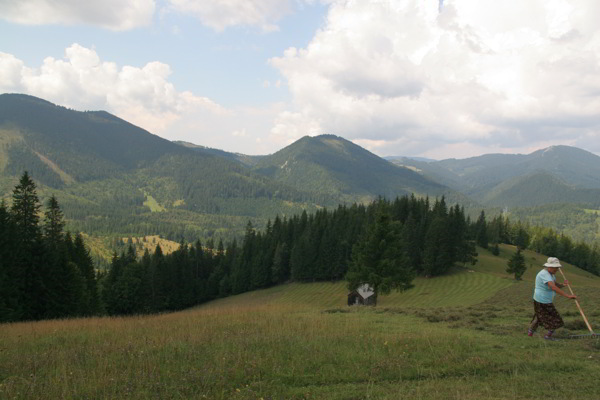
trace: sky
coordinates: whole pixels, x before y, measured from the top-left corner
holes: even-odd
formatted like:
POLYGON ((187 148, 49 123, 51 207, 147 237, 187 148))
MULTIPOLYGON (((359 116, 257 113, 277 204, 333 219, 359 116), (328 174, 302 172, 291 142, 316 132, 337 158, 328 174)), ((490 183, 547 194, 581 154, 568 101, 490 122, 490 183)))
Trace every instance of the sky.
POLYGON ((490 153, 528 153, 554 145, 572 145, 600 155, 600 2, 593 0, 122 0, 0 0, 0 93, 27 93, 76 110, 105 110, 162 137, 249 155, 271 154, 306 135, 332 134, 341 136, 381 156, 418 156, 438 159, 470 157, 490 153))

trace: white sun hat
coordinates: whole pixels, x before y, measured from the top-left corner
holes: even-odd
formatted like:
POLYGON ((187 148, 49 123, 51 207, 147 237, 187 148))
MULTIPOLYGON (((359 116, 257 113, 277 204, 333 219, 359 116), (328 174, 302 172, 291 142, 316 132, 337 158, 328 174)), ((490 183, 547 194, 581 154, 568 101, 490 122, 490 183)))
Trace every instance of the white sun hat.
POLYGON ((563 266, 560 263, 558 258, 554 257, 549 257, 544 265, 544 267, 548 267, 559 268, 563 266))

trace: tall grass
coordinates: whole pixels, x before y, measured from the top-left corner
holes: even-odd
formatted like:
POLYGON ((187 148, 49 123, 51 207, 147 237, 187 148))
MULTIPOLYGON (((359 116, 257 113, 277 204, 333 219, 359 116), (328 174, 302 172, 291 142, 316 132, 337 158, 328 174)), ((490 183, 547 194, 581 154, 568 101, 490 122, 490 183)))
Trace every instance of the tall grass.
MULTIPOLYGON (((600 347, 597 340, 566 340, 550 343, 537 336, 531 339, 524 334, 530 317, 531 282, 515 282, 497 272, 491 279, 481 279, 482 272, 462 272, 443 279, 422 280, 412 291, 381 298, 378 307, 346 307, 346 289, 342 283, 293 284, 220 300, 191 310, 170 314, 124 318, 95 318, 0 325, 0 398, 14 399, 442 399, 527 399, 532 398, 593 399, 600 398, 597 376, 600 366, 600 347), (466 295, 464 305, 452 302, 462 291, 452 291, 452 285, 475 292, 479 286, 484 294, 466 295), (415 289, 425 285, 440 298, 428 297, 415 289), (448 298, 448 304, 430 304, 448 298)), ((580 286, 582 299, 598 299, 600 288, 592 278, 580 277, 589 280, 587 286, 580 286)), ((556 303, 568 323, 579 319, 573 304, 566 301, 556 303)), ((593 302, 587 302, 590 321, 600 320, 600 307, 593 302)))

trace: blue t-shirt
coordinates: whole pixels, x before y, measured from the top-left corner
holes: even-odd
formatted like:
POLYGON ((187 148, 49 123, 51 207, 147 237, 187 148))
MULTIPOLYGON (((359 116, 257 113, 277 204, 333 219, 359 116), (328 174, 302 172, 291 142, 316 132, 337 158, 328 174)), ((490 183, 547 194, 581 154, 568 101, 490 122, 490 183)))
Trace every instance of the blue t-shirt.
POLYGON ((555 277, 549 272, 545 269, 542 269, 536 276, 535 284, 535 288, 534 292, 533 299, 539 303, 543 303, 545 304, 552 303, 555 295, 555 292, 549 287, 547 283, 551 281, 555 281, 555 277))

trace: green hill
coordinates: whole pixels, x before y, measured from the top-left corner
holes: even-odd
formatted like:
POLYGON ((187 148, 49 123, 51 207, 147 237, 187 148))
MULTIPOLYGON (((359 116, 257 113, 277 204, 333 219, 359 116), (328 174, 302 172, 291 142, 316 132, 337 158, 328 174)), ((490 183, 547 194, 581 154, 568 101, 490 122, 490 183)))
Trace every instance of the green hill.
MULTIPOLYGON (((563 182, 576 189, 600 189, 600 157, 581 149, 567 146, 552 146, 546 149, 537 151, 527 155, 517 154, 490 154, 464 159, 450 159, 438 161, 424 162, 405 158, 393 159, 394 163, 414 168, 422 174, 438 181, 443 181, 449 186, 464 193, 485 204, 489 197, 489 192, 518 179, 538 174, 546 174, 551 175, 557 180, 563 182)), ((541 195, 536 196, 528 195, 527 202, 539 205, 554 202, 554 198, 541 195)))
POLYGON ((200 153, 214 155, 233 160, 237 161, 247 166, 254 166, 264 156, 251 156, 238 153, 232 153, 217 149, 210 148, 203 146, 183 141, 173 141, 177 144, 187 148, 192 149, 200 153))
POLYGON ((2 94, 0 98, 0 186, 2 197, 9 198, 16 178, 26 169, 38 185, 42 201, 54 193, 65 213, 68 229, 100 235, 135 236, 161 234, 174 240, 219 237, 229 239, 241 235, 248 220, 260 228, 277 215, 288 216, 325 207, 336 208, 340 203, 367 202, 380 195, 391 197, 413 192, 435 196, 446 194, 449 201, 466 200, 458 194, 407 169, 397 167, 352 143, 336 137, 305 138, 271 156, 251 157, 185 143, 172 143, 105 112, 81 112, 65 108, 31 96, 15 94, 2 94), (279 173, 278 168, 287 161, 289 166, 279 173))
MULTIPOLYGON (((378 307, 403 307, 432 308, 475 305, 486 301, 505 289, 524 284, 532 291, 534 278, 546 261, 547 257, 528 250, 523 251, 528 268, 522 278, 522 282, 515 282, 513 277, 505 271, 508 260, 516 251, 514 246, 500 244, 500 256, 494 256, 488 251, 478 247, 478 261, 476 265, 458 269, 454 273, 434 278, 417 277, 414 282, 414 288, 404 292, 393 292, 378 298, 378 307)), ((331 307, 345 307, 347 291, 345 282, 330 283, 322 282, 309 284, 294 283, 242 294, 211 302, 199 307, 204 308, 231 306, 242 304, 272 304, 321 309, 331 307)), ((574 288, 596 288, 600 290, 600 277, 563 262, 566 275, 574 288)), ((563 280, 559 277, 559 283, 563 280)))
MULTIPOLYGON (((404 293, 382 297, 378 307, 347 307, 345 285, 327 283, 291 284, 219 300, 183 312, 146 316, 60 320, 0 325, 0 366, 0 398, 121 398, 124 394, 131 399, 157 398, 260 399, 467 399, 598 398, 597 372, 600 364, 598 339, 549 342, 537 335, 531 338, 525 334, 531 315, 532 279, 545 257, 525 251, 526 262, 532 264, 522 282, 516 282, 502 272, 513 249, 502 245, 500 256, 495 257, 480 248, 480 261, 475 267, 444 277, 417 281, 415 287, 404 293)), ((565 270, 592 325, 600 319, 600 308, 595 300, 600 294, 600 279, 567 265, 565 270)), ((556 334, 584 333, 586 329, 573 303, 559 299, 557 305, 567 325, 556 334)))
POLYGON ((26 169, 38 185, 42 200, 55 193, 67 219, 67 228, 92 234, 125 236, 134 235, 161 234, 177 240, 184 238, 190 241, 199 237, 205 239, 216 235, 227 239, 241 234, 249 218, 258 226, 264 226, 267 219, 279 215, 299 214, 304 210, 313 211, 322 206, 336 206, 339 202, 337 198, 317 193, 307 193, 271 180, 251 170, 244 163, 215 151, 201 151, 172 143, 105 112, 80 112, 61 107, 31 96, 4 93, 0 98, 0 185, 2 197, 9 198, 16 178, 26 169))
MULTIPOLYGON (((22 146, 9 150, 8 172, 17 173, 24 167, 42 170, 50 176, 54 171, 58 176, 57 168, 70 176, 74 181, 81 182, 110 177, 141 167, 149 165, 168 153, 182 154, 186 152, 183 148, 103 111, 95 112, 79 112, 65 108, 31 96, 14 94, 2 94, 0 98, 0 125, 6 130, 10 130, 21 138, 22 146), (29 164, 37 158, 36 165, 29 164)), ((73 183, 66 179, 48 180, 42 181, 50 186, 56 186, 60 180, 65 184, 73 183)))
POLYGON ((571 237, 591 243, 598 239, 598 228, 600 221, 594 211, 600 209, 600 157, 581 149, 567 146, 553 146, 527 155, 515 154, 491 154, 464 159, 452 159, 426 162, 403 157, 393 157, 391 162, 410 168, 428 178, 446 185, 470 197, 486 210, 486 215, 495 215, 501 212, 513 219, 554 229, 571 237))
POLYGON ((341 203, 368 202, 380 195, 390 198, 409 193, 434 197, 446 196, 447 203, 460 203, 473 218, 485 206, 490 216, 507 206, 511 215, 571 233, 576 239, 590 240, 597 236, 597 219, 591 221, 587 211, 600 209, 600 157, 576 148, 556 146, 527 155, 509 155, 493 154, 461 160, 426 161, 403 158, 394 160, 395 165, 340 137, 329 135, 306 137, 271 155, 258 157, 230 153, 187 143, 172 143, 103 111, 83 112, 68 109, 31 96, 4 93, 0 98, 0 196, 8 200, 17 178, 26 169, 37 183, 43 200, 54 193, 66 214, 68 229, 99 235, 137 236, 160 234, 175 240, 217 237, 228 239, 241 235, 249 219, 259 228, 276 215, 288 216, 325 207, 332 208, 341 203), (564 204, 565 212, 561 214, 541 206, 564 204))
POLYGON ((512 208, 517 207, 532 207, 540 204, 567 203, 594 203, 600 201, 600 189, 590 189, 578 188, 564 182, 555 175, 545 171, 540 171, 531 174, 510 179, 501 183, 485 195, 483 202, 491 206, 508 207, 512 208))
POLYGON ((302 190, 328 194, 350 202, 374 198, 380 195, 390 198, 413 193, 432 196, 451 195, 452 191, 442 184, 428 179, 409 169, 397 166, 340 137, 332 135, 322 135, 315 137, 305 137, 275 153, 264 157, 257 163, 255 170, 277 181, 302 190))

